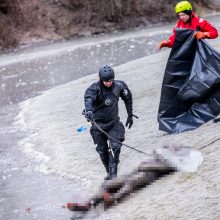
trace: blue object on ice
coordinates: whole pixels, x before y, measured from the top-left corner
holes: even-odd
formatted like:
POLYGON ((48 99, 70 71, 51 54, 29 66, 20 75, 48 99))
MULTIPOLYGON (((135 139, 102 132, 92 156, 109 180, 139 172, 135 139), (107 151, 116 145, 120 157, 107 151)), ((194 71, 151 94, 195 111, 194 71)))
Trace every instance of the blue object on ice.
POLYGON ((79 127, 77 129, 78 134, 79 133, 87 130, 87 128, 83 126, 79 127))

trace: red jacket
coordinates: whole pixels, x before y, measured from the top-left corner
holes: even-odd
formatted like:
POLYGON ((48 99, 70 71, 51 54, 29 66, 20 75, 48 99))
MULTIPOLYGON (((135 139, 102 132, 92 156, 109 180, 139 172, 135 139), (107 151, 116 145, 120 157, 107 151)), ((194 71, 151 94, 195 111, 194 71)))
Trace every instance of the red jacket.
POLYGON ((200 28, 199 31, 205 32, 209 32, 210 34, 210 39, 217 38, 218 36, 218 32, 216 28, 211 24, 207 21, 203 19, 196 16, 195 13, 192 13, 191 18, 191 22, 185 22, 185 23, 180 19, 177 23, 173 30, 173 34, 171 35, 169 39, 170 41, 168 47, 172 47, 176 36, 176 28, 189 28, 191 30, 196 30, 198 26, 200 28))

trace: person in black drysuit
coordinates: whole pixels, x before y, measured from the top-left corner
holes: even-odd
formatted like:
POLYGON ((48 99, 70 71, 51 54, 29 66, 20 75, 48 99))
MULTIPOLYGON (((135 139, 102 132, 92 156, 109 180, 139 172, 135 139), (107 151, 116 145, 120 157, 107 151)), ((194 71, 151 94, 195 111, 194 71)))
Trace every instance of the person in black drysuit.
POLYGON ((118 105, 119 97, 121 97, 125 104, 128 116, 127 118, 126 125, 130 129, 133 123, 132 98, 131 92, 127 86, 123 81, 115 80, 114 81, 115 75, 114 71, 110 66, 106 65, 101 67, 99 71, 99 78, 100 80, 92 84, 85 92, 84 98, 85 106, 85 118, 89 121, 95 121, 99 127, 106 132, 113 138, 120 142, 110 139, 110 145, 113 151, 114 155, 109 151, 108 142, 108 137, 101 131, 92 123, 91 127, 90 132, 95 144, 97 145, 96 150, 99 154, 102 162, 104 166, 108 176, 104 179, 114 179, 117 175, 117 168, 119 161, 119 157, 122 143, 119 143, 124 141, 125 129, 118 115, 118 105))

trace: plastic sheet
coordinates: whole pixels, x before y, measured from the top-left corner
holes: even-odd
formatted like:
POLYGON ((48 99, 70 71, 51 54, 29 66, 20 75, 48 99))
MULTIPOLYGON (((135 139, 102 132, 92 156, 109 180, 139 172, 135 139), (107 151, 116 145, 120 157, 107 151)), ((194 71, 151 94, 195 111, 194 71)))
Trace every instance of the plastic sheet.
POLYGON ((178 133, 189 130, 192 130, 197 128, 208 121, 216 117, 220 112, 220 53, 211 47, 206 40, 196 40, 193 35, 195 32, 188 29, 178 29, 177 32, 175 41, 168 60, 162 85, 160 103, 158 113, 159 130, 160 130, 170 133, 178 133))

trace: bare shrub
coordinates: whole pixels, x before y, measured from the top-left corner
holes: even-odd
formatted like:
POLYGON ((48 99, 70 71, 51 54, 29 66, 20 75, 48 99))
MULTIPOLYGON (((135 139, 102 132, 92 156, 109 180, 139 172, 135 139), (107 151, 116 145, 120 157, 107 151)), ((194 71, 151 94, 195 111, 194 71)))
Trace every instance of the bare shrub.
MULTIPOLYGON (((65 39, 110 31, 118 29, 125 29, 140 26, 144 26, 155 23, 174 20, 176 17, 174 10, 174 6, 178 2, 175 0, 106 0, 93 0, 37 0, 0 0, 0 48, 8 48, 23 44, 34 43, 42 41, 65 39)), ((191 0, 194 9, 199 9, 200 13, 204 9, 213 9, 212 2, 211 0, 191 0)))

